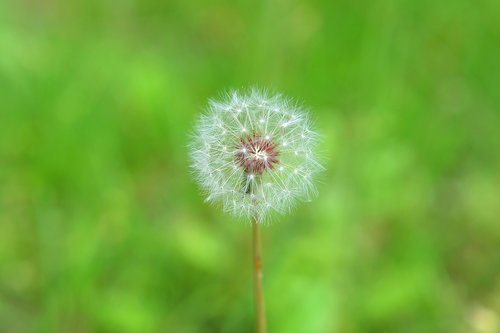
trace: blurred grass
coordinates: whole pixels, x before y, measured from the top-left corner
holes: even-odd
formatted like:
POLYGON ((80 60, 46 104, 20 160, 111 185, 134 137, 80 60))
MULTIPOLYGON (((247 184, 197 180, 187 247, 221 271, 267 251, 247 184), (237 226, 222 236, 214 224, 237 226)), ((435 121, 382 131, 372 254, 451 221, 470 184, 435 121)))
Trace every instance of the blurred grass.
POLYGON ((209 98, 226 89, 258 84, 297 97, 310 107, 325 140, 322 148, 329 162, 318 198, 264 231, 265 288, 270 332, 500 332, 500 220, 500 130, 500 64, 500 3, 496 1, 303 1, 111 1, 6 1, 0 3, 0 332, 253 332, 252 287, 248 228, 204 204, 189 174, 186 146, 192 123, 209 98))

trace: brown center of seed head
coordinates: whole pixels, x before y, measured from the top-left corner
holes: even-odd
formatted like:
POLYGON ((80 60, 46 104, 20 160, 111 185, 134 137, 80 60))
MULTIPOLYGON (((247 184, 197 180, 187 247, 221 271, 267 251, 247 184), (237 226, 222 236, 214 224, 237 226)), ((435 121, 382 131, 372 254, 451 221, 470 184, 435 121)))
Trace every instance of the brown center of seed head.
POLYGON ((239 165, 248 173, 252 174, 256 173, 260 175, 267 170, 272 170, 275 164, 279 163, 278 157, 279 153, 275 144, 269 139, 264 138, 254 133, 252 136, 248 135, 240 138, 240 142, 236 146, 235 158, 239 165))

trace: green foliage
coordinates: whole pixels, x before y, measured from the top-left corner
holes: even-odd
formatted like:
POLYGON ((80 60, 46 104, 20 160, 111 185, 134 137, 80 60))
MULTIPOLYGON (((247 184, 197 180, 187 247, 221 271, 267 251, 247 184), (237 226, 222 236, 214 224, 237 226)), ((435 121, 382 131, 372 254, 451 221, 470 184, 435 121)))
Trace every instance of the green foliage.
POLYGON ((455 332, 500 332, 500 223, 500 130, 500 49, 500 2, 455 0, 435 1, 164 1, 6 1, 0 2, 0 332, 252 332, 254 326, 250 253, 250 228, 205 204, 189 174, 186 144, 195 118, 210 97, 225 89, 258 84, 298 98, 311 108, 319 129, 325 134, 322 148, 327 161, 318 199, 300 206, 295 215, 264 229, 265 289, 270 332, 455 332))

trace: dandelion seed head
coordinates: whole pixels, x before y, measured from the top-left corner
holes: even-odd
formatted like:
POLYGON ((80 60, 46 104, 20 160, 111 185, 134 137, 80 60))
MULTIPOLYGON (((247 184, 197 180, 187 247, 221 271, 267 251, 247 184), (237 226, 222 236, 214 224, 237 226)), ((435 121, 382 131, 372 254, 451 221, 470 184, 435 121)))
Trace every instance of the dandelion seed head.
POLYGON ((271 212, 286 213, 300 200, 309 201, 316 191, 313 180, 314 175, 323 168, 315 156, 319 135, 311 129, 310 121, 306 112, 290 100, 278 94, 272 95, 256 89, 246 92, 232 91, 221 100, 211 100, 205 113, 199 118, 190 147, 192 167, 201 186, 207 194, 207 201, 222 203, 225 212, 248 218, 257 217, 259 221, 264 221, 269 217, 271 212))

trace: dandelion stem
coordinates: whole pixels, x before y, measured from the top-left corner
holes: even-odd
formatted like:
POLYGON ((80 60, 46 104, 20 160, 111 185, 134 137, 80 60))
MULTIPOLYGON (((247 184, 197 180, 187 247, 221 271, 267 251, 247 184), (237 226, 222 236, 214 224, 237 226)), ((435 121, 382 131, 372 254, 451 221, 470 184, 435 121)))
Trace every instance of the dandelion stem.
POLYGON ((264 303, 263 290, 262 279, 263 277, 261 259, 261 244, 260 236, 259 223, 256 217, 254 217, 252 222, 253 236, 253 254, 255 293, 256 326, 256 333, 266 333, 266 323, 264 303))

